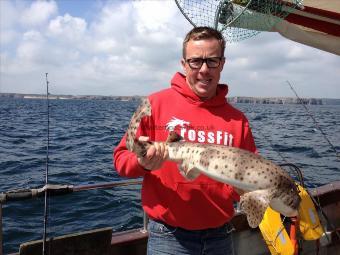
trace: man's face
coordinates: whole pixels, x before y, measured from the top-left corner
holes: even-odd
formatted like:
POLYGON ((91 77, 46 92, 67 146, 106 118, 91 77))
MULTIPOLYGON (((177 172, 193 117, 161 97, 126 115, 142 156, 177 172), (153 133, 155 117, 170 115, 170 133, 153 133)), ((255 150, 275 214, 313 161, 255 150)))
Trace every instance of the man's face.
MULTIPOLYGON (((216 95, 216 89, 220 78, 220 74, 223 68, 225 61, 223 57, 219 66, 214 68, 209 68, 205 62, 200 68, 196 69, 192 69, 187 62, 183 58, 181 62, 183 69, 186 75, 186 82, 196 95, 203 99, 210 99, 216 95)), ((222 51, 220 43, 217 39, 209 39, 207 40, 196 40, 198 41, 191 40, 187 43, 186 48, 186 59, 199 58, 204 58, 202 59, 217 57, 222 57, 222 51)))

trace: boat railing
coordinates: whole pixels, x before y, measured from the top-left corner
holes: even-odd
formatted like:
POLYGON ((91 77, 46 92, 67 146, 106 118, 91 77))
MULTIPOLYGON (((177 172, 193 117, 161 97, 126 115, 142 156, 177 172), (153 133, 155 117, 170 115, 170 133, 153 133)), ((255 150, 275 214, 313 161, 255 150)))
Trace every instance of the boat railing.
MULTIPOLYGON (((142 179, 133 179, 135 180, 112 182, 100 183, 96 184, 78 185, 79 186, 70 185, 48 184, 40 188, 24 189, 18 189, 0 193, 0 254, 3 254, 3 239, 2 210, 3 204, 8 202, 26 200, 44 196, 46 191, 50 197, 70 194, 76 192, 92 190, 105 189, 110 189, 116 187, 128 186, 133 185, 142 185, 142 179)), ((148 217, 143 210, 143 227, 140 231, 144 233, 147 232, 148 217)))

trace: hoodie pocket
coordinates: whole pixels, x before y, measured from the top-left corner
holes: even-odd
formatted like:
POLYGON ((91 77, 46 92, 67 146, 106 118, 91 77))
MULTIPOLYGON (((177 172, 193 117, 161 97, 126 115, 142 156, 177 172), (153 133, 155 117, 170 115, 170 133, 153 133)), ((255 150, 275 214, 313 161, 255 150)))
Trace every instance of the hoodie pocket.
POLYGON ((173 199, 170 200, 169 207, 164 216, 169 217, 174 221, 178 223, 179 226, 185 226, 191 229, 200 229, 219 226, 223 224, 234 215, 232 189, 230 186, 221 183, 213 182, 203 182, 197 183, 181 182, 177 183, 176 190, 173 199))

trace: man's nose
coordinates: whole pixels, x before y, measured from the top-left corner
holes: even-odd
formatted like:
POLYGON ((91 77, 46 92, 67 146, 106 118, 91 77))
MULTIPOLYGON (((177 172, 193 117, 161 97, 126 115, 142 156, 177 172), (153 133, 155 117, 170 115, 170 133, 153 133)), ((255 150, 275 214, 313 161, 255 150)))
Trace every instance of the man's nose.
POLYGON ((205 73, 209 72, 210 69, 209 68, 206 62, 203 62, 203 63, 200 69, 200 72, 205 73))

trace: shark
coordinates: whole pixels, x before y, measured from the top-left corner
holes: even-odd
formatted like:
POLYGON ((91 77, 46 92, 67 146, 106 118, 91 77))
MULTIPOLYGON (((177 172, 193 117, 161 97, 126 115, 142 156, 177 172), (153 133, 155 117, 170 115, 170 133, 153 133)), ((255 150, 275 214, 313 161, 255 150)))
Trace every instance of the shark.
MULTIPOLYGON (((232 186, 245 192, 240 197, 240 208, 246 215, 249 226, 255 229, 260 224, 267 208, 270 207, 281 214, 287 217, 293 217, 298 215, 298 211, 301 200, 298 189, 294 181, 286 171, 271 161, 257 154, 239 148, 220 145, 185 142, 175 131, 170 131, 168 139, 164 142, 168 152, 168 160, 178 163, 180 173, 188 180, 193 180, 203 174, 215 180, 232 186)), ((144 116, 151 116, 151 106, 149 101, 146 97, 141 103, 131 118, 127 133, 126 143, 128 150, 132 151, 139 157, 144 157, 148 149, 154 143, 149 141, 140 141, 136 139, 136 132, 140 124, 141 120, 144 116)))

